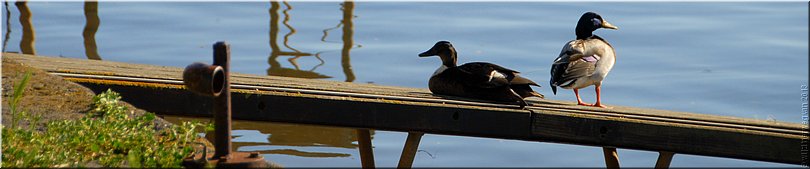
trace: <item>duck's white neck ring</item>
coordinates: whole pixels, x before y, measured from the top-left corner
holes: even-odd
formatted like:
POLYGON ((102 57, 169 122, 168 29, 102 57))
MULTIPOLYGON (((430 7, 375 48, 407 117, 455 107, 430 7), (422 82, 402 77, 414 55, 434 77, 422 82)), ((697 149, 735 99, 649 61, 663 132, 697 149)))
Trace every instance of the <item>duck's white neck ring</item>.
POLYGON ((441 65, 433 74, 432 76, 435 76, 443 72, 447 69, 448 69, 448 66, 444 65, 441 65))

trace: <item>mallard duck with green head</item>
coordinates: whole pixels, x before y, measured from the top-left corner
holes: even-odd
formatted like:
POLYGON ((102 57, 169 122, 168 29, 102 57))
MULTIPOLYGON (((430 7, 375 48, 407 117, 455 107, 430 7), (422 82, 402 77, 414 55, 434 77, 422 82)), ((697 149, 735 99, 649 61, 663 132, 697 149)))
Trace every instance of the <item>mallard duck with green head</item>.
POLYGON ((564 46, 552 65, 550 83, 553 93, 556 94, 557 87, 561 87, 565 89, 573 89, 577 99, 578 105, 582 105, 598 107, 607 107, 601 104, 601 88, 602 82, 611 70, 616 60, 616 54, 613 46, 604 39, 592 33, 594 31, 601 28, 618 30, 618 28, 608 22, 598 14, 591 12, 587 12, 580 17, 575 30, 576 34, 576 39, 570 41, 564 46), (592 85, 594 85, 597 99, 593 105, 582 102, 578 90, 592 85))

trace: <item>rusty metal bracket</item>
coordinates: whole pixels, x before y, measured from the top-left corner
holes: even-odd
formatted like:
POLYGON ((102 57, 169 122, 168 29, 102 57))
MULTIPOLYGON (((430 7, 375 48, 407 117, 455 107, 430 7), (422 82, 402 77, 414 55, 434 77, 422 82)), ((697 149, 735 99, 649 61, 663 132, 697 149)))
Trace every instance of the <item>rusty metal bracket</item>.
POLYGON ((184 159, 184 165, 188 168, 198 168, 213 165, 217 167, 230 168, 261 168, 270 167, 270 164, 257 152, 231 152, 232 147, 231 140, 231 100, 229 76, 230 53, 229 46, 226 42, 218 42, 213 45, 214 50, 213 65, 209 65, 197 62, 187 66, 183 73, 183 80, 185 85, 188 90, 201 95, 213 97, 213 110, 215 126, 214 136, 215 154, 211 157, 206 157, 206 155, 197 155, 184 159))

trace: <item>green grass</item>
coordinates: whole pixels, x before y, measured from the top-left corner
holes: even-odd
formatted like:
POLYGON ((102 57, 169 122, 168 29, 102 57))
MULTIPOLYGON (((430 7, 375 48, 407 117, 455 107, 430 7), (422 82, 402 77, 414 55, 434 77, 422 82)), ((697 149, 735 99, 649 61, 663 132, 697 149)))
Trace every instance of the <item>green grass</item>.
POLYGON ((27 85, 31 75, 30 71, 24 75, 22 80, 13 88, 13 93, 10 97, 9 105, 10 111, 12 115, 12 122, 9 127, 15 128, 16 126, 26 113, 18 111, 18 104, 27 85))
POLYGON ((93 98, 95 108, 86 114, 83 118, 76 120, 52 121, 47 123, 44 131, 38 131, 34 128, 2 127, 2 167, 82 167, 92 163, 108 167, 181 167, 182 159, 192 153, 194 141, 197 137, 196 133, 212 127, 198 122, 186 122, 156 132, 153 120, 157 117, 151 113, 136 117, 128 114, 132 113, 124 106, 118 104, 120 98, 119 94, 109 90, 98 95, 93 98))

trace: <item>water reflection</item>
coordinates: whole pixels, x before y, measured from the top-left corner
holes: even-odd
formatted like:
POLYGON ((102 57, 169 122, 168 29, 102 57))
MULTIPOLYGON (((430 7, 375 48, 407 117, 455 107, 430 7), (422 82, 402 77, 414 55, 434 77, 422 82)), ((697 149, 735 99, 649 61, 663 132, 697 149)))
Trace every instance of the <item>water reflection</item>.
POLYGON ((268 60, 270 66, 267 70, 267 74, 273 76, 279 76, 303 78, 315 79, 330 78, 332 77, 315 72, 314 70, 318 67, 324 64, 324 62, 320 57, 319 53, 314 56, 316 57, 321 63, 308 70, 301 70, 297 63, 297 59, 298 59, 304 56, 313 56, 311 53, 302 52, 294 48, 289 45, 289 37, 297 31, 287 22, 291 19, 287 11, 292 10, 292 6, 287 2, 283 2, 286 7, 284 11, 284 19, 283 23, 290 31, 284 36, 283 45, 288 49, 293 51, 282 51, 278 45, 279 21, 279 14, 280 4, 276 1, 271 1, 271 8, 269 9, 270 19, 269 42, 272 51, 268 60), (294 56, 288 60, 296 69, 286 68, 282 67, 280 63, 277 60, 279 56, 294 56))
MULTIPOLYGON (((326 63, 321 57, 321 54, 331 51, 320 51, 313 54, 296 49, 289 45, 289 38, 296 33, 296 29, 288 23, 292 17, 288 14, 293 8, 290 4, 285 1, 282 2, 272 1, 269 11, 270 17, 269 42, 272 51, 268 60, 270 66, 267 70, 267 74, 273 76, 278 76, 304 78, 315 79, 332 78, 314 71, 319 67, 326 63), (283 2, 285 8, 281 13, 285 16, 281 22, 289 31, 283 38, 282 43, 286 49, 282 50, 278 43, 278 36, 280 29, 279 21, 280 17, 279 11, 283 2), (320 62, 308 70, 302 70, 296 60, 306 56, 312 56, 320 62), (295 68, 284 68, 278 61, 279 56, 291 56, 287 61, 295 68)), ((347 82, 353 82, 356 78, 351 67, 350 52, 354 46, 353 35, 353 18, 354 2, 348 1, 341 3, 341 10, 344 16, 337 26, 323 30, 322 42, 329 42, 325 40, 330 30, 336 29, 342 26, 342 40, 343 46, 341 50, 341 65, 347 82)))
POLYGON ((35 44, 35 34, 33 24, 31 20, 32 14, 30 10, 27 5, 27 1, 19 1, 14 3, 20 12, 19 20, 23 30, 22 34, 22 38, 20 44, 20 49, 23 54, 27 54, 36 55, 35 44))
POLYGON ((351 67, 350 58, 350 49, 354 46, 353 35, 353 18, 354 2, 347 1, 342 4, 343 18, 341 22, 343 25, 343 34, 342 38, 343 42, 343 46, 341 54, 341 62, 344 74, 346 75, 346 82, 354 82, 355 78, 353 71, 351 67))
POLYGON ((83 31, 83 35, 85 48, 85 52, 88 59, 97 60, 102 60, 98 53, 96 44, 95 35, 97 31, 100 24, 100 20, 98 16, 98 1, 92 2, 89 1, 84 3, 84 12, 86 20, 86 24, 83 31))
MULTIPOLYGON (((267 75, 316 79, 332 77, 315 72, 316 69, 324 64, 321 54, 330 51, 321 51, 314 54, 300 51, 289 45, 289 38, 296 33, 295 28, 288 23, 292 17, 288 13, 294 8, 286 2, 271 1, 271 6, 269 10, 270 19, 269 38, 269 44, 272 51, 268 60, 270 66, 267 70, 267 75), (319 61, 319 64, 308 70, 302 70, 297 63, 297 59, 311 56, 319 61), (284 16, 281 22, 289 31, 282 39, 284 50, 279 46, 278 41, 280 26, 279 22, 281 18, 279 11, 283 3, 285 9, 281 11, 284 16), (285 68, 276 60, 281 56, 291 56, 288 60, 295 68, 285 68)), ((264 134, 269 134, 266 141, 262 140, 255 140, 251 142, 232 142, 236 150, 242 147, 269 146, 321 147, 329 147, 353 149, 359 148, 356 143, 358 140, 355 129, 305 125, 242 121, 236 121, 233 126, 233 130, 257 130, 264 134)), ((346 2, 341 4, 341 9, 344 17, 336 27, 325 29, 321 41, 326 42, 329 30, 342 27, 343 48, 341 54, 341 62, 347 82, 352 82, 355 78, 350 62, 350 51, 353 46, 353 22, 352 24, 354 2, 346 2)), ((308 152, 297 149, 284 148, 280 149, 254 149, 250 151, 257 151, 266 154, 281 154, 306 157, 347 157, 351 154, 328 152, 308 152)))
POLYGON ((6 52, 6 48, 8 43, 10 33, 11 33, 10 15, 11 15, 10 11, 8 7, 8 3, 6 0, 4 3, 5 12, 6 11, 5 15, 6 17, 5 16, 6 23, 5 21, 6 26, 6 30, 3 42, 2 52, 6 52))
MULTIPOLYGON (((236 150, 244 146, 283 146, 306 147, 328 147, 352 149, 359 148, 354 142, 358 141, 353 129, 348 128, 330 127, 306 125, 262 122, 242 121, 236 121, 233 127, 234 130, 257 130, 264 134, 271 134, 267 138, 266 143, 262 140, 251 140, 254 142, 233 142, 233 146, 236 150)), ((281 154, 306 157, 349 157, 351 154, 330 152, 309 152, 298 150, 297 148, 267 149, 254 149, 251 151, 257 151, 266 154, 281 154)))
MULTIPOLYGON (((321 152, 303 151, 296 147, 326 147, 350 149, 354 149, 358 148, 357 139, 354 129, 348 128, 318 126, 297 124, 277 123, 250 121, 234 120, 232 123, 232 130, 248 130, 257 131, 264 135, 268 135, 266 138, 258 139, 237 134, 232 134, 237 140, 232 141, 232 146, 234 151, 247 148, 250 151, 256 151, 265 154, 280 154, 304 157, 348 157, 352 154, 331 152, 321 152), (279 148, 269 147, 267 146, 291 146, 289 147, 279 148)), ((174 116, 166 116, 161 118, 173 123, 180 123, 193 120, 202 121, 209 121, 209 118, 174 116)), ((255 136, 252 133, 248 136, 255 136)), ((372 139, 374 133, 372 130, 372 139)))

